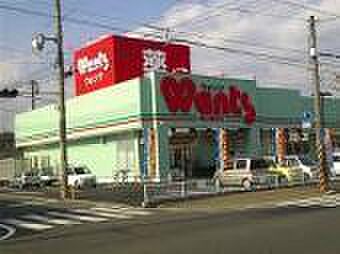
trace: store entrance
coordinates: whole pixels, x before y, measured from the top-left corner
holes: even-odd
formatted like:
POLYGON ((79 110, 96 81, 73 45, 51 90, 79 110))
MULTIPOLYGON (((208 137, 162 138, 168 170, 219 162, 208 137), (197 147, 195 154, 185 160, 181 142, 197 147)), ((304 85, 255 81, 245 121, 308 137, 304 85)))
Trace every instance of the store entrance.
POLYGON ((172 175, 176 177, 192 178, 195 158, 194 157, 194 147, 196 143, 196 137, 194 133, 178 133, 176 132, 171 135, 169 144, 170 154, 170 162, 172 173, 172 175))

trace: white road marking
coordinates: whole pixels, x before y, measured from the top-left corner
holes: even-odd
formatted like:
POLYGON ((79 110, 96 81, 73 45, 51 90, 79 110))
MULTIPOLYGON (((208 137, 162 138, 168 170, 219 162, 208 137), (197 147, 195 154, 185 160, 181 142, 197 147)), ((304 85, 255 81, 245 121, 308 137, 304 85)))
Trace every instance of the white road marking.
POLYGON ((304 208, 309 207, 315 206, 324 207, 336 207, 340 205, 339 194, 335 195, 319 197, 315 197, 290 201, 277 203, 274 207, 285 207, 292 206, 304 208))
POLYGON ((58 212, 48 212, 49 215, 66 218, 74 220, 84 221, 91 222, 101 222, 109 220, 106 218, 102 218, 90 216, 80 215, 68 213, 58 212))
POLYGON ((26 221, 18 219, 7 219, 3 221, 7 224, 14 225, 18 227, 34 230, 44 230, 53 228, 53 226, 49 225, 36 223, 28 221, 26 221))
POLYGON ((6 205, 6 207, 11 208, 16 208, 28 206, 27 204, 23 203, 16 203, 12 204, 6 205))
POLYGON ((28 215, 22 216, 21 218, 38 221, 41 222, 49 224, 62 225, 70 225, 81 224, 81 222, 79 221, 70 220, 57 218, 53 217, 53 218, 46 216, 34 214, 30 214, 28 215))
POLYGON ((114 213, 121 212, 121 209, 123 208, 116 208, 100 207, 92 207, 91 209, 93 210, 105 212, 112 213, 112 212, 114 213))
POLYGON ((101 217, 105 217, 119 219, 131 219, 132 217, 128 215, 117 213, 117 210, 116 212, 112 212, 112 210, 110 213, 106 212, 96 211, 98 209, 90 210, 80 209, 76 209, 72 211, 75 211, 77 213, 81 213, 93 215, 101 217))
POLYGON ((1 224, 0 223, 0 228, 1 228, 7 231, 6 234, 0 237, 0 241, 1 241, 5 240, 9 238, 13 235, 15 234, 16 230, 14 227, 11 227, 7 225, 1 224))
POLYGON ((143 216, 152 214, 152 212, 144 210, 133 208, 126 208, 126 207, 118 209, 114 208, 100 207, 93 207, 92 209, 105 212, 110 212, 108 213, 115 212, 119 212, 120 214, 129 215, 141 215, 143 216))
POLYGON ((49 202, 37 201, 26 201, 22 203, 25 204, 28 206, 38 206, 45 205, 49 202))
POLYGON ((152 213, 152 212, 144 210, 140 210, 135 208, 130 209, 128 208, 123 208, 119 210, 121 211, 121 212, 125 214, 132 215, 139 215, 144 216, 153 214, 152 213))

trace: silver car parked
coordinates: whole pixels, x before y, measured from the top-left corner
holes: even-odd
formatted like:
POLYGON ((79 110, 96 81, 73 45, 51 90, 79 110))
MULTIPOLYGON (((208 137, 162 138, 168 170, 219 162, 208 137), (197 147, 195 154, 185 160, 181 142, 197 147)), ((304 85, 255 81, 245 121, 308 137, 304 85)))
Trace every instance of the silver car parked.
POLYGON ((215 181, 222 186, 239 186, 243 187, 246 191, 254 190, 257 185, 268 185, 270 181, 270 175, 268 171, 270 165, 266 159, 260 158, 240 158, 228 161, 223 170, 218 170, 215 174, 215 181))

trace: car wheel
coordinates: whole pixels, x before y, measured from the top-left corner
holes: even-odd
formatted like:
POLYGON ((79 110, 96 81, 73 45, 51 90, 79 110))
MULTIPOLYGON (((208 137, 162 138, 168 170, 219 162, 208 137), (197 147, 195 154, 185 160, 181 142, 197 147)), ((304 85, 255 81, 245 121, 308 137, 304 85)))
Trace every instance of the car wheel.
POLYGON ((248 179, 244 179, 242 183, 242 185, 245 191, 251 191, 253 188, 253 183, 248 179))
POLYGON ((304 172, 303 179, 305 183, 308 183, 311 179, 311 178, 309 174, 305 173, 304 172))
POLYGON ((220 188, 224 186, 223 185, 221 181, 217 176, 214 180, 214 184, 216 188, 220 188))
POLYGON ((288 178, 285 176, 280 176, 279 179, 279 185, 282 186, 287 186, 288 184, 288 178))
POLYGON ((80 189, 81 187, 79 182, 77 181, 75 181, 74 186, 75 189, 80 189))

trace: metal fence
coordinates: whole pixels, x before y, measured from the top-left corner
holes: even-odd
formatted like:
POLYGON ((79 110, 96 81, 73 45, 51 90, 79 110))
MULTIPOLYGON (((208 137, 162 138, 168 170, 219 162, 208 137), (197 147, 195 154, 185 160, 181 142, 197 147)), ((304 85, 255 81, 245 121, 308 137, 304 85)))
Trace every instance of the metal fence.
MULTIPOLYGON (((318 184, 319 180, 317 179, 311 179, 307 180, 303 178, 289 182, 284 182, 280 181, 279 176, 272 175, 270 176, 263 176, 267 179, 254 179, 255 184, 253 185, 251 189, 245 189, 242 185, 226 186, 222 186, 217 182, 212 179, 192 179, 175 181, 159 182, 145 181, 142 183, 143 187, 143 205, 146 206, 166 201, 208 196, 219 195, 226 193, 238 192, 255 191, 301 186, 318 184)), ((338 181, 339 179, 332 179, 332 181, 338 181)))
MULTIPOLYGON (((96 188, 88 188, 76 189, 72 188, 73 193, 72 197, 76 199, 86 199, 94 201, 112 201, 126 203, 137 206, 152 206, 167 201, 181 200, 208 196, 221 195, 228 193, 251 191, 258 191, 272 189, 287 188, 297 186, 313 185, 319 182, 318 178, 306 180, 304 177, 296 178, 291 181, 281 181, 279 175, 266 175, 252 179, 253 184, 250 189, 246 189, 241 184, 232 186, 223 186, 213 178, 195 179, 185 179, 182 177, 174 178, 168 177, 162 177, 163 181, 157 181, 152 179, 142 178, 139 176, 134 176, 125 171, 113 176, 109 176, 105 177, 106 183, 98 184, 96 188)), ((51 197, 58 197, 59 191, 58 186, 52 186, 33 190, 51 197)), ((4 166, 2 174, 5 175, 6 169, 4 166)), ((6 164, 0 161, 0 166, 6 164)), ((20 168, 25 168, 24 162, 20 168)), ((8 168, 13 169, 13 161, 12 165, 8 168)))

